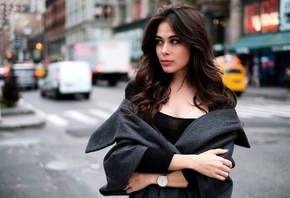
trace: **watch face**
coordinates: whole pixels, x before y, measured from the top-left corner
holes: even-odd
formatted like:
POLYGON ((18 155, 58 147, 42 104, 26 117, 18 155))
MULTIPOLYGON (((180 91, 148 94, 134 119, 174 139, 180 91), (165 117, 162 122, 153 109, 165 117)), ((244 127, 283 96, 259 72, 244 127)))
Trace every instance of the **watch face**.
POLYGON ((161 187, 165 187, 168 183, 168 181, 167 176, 163 175, 159 175, 157 181, 158 185, 161 187))

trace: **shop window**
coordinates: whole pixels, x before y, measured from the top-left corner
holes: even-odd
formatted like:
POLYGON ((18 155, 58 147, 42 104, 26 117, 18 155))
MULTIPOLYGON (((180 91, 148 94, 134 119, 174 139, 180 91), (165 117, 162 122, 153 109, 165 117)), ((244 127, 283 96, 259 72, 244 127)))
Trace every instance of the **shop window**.
POLYGON ((103 18, 107 19, 108 18, 112 18, 112 6, 110 5, 106 5, 96 4, 95 7, 95 12, 94 14, 95 18, 103 18))

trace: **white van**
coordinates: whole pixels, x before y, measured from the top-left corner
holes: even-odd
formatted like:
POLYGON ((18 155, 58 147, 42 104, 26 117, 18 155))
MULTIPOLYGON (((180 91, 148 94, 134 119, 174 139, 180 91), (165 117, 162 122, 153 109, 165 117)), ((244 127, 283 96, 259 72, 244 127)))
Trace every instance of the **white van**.
POLYGON ((48 65, 46 75, 43 77, 40 88, 41 96, 50 95, 57 99, 64 95, 68 95, 83 94, 86 99, 89 99, 91 93, 92 87, 92 74, 90 66, 87 62, 79 61, 64 61, 60 62, 55 62, 48 65))

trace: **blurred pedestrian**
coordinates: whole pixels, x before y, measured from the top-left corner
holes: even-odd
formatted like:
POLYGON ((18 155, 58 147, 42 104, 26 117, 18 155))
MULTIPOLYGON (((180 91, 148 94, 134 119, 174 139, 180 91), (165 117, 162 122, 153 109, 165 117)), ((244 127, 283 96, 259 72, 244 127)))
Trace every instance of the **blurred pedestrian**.
POLYGON ((104 159, 104 166, 107 178, 107 184, 99 190, 104 195, 123 195, 127 194, 131 197, 157 197, 162 198, 175 197, 231 197, 232 189, 232 181, 229 175, 230 169, 235 165, 232 157, 234 144, 246 147, 250 146, 239 119, 234 108, 237 102, 234 93, 223 84, 220 70, 214 63, 214 57, 203 15, 193 7, 184 4, 164 5, 156 15, 151 18, 146 27, 142 44, 143 51, 136 74, 126 87, 125 97, 120 106, 108 120, 91 135, 85 152, 91 152, 99 150, 114 144, 104 159))
POLYGON ((259 66, 258 64, 254 64, 252 70, 252 82, 255 87, 258 88, 260 87, 260 71, 259 66))
POLYGON ((287 86, 290 87, 290 64, 285 70, 285 77, 287 86))

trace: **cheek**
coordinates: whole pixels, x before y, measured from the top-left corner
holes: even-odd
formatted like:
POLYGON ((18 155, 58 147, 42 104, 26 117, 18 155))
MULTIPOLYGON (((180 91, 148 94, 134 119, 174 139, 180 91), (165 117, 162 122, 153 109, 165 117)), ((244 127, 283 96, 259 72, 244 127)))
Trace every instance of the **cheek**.
POLYGON ((181 50, 179 54, 179 57, 182 61, 183 59, 183 61, 186 65, 188 63, 190 59, 190 55, 189 51, 185 50, 181 50))
POLYGON ((157 57, 159 57, 161 53, 161 51, 160 47, 157 47, 155 48, 156 50, 157 57))

